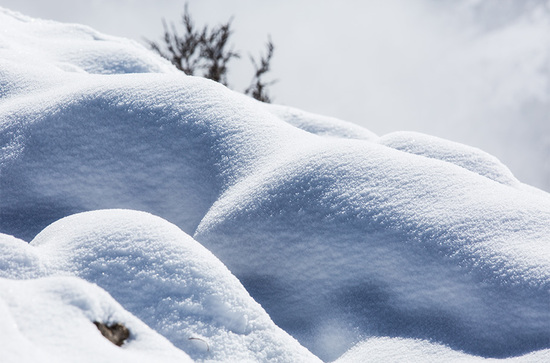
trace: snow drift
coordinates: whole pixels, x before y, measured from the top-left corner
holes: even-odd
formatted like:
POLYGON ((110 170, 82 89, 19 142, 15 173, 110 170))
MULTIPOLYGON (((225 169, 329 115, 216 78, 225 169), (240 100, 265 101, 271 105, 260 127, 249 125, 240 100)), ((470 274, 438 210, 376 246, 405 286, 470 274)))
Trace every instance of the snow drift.
POLYGON ((164 338, 126 311, 103 290, 82 280, 65 277, 51 277, 47 278, 23 281, 0 279, 0 287, 2 294, 0 301, 0 310, 3 318, 0 336, 2 343, 2 361, 7 362, 96 362, 100 361, 145 362, 159 361, 168 362, 192 362, 188 355, 177 349, 164 338), (123 349, 117 347, 101 336, 93 321, 98 321, 108 323, 112 321, 121 322, 128 326, 132 334, 131 339, 125 344, 123 349))
MULTIPOLYGON (((248 294, 239 282, 216 257, 174 225, 144 212, 116 210, 83 213, 61 219, 42 231, 30 244, 11 238, 0 242, 4 258, 9 259, 11 266, 0 271, 0 277, 33 278, 44 276, 76 276, 96 284, 105 290, 129 311, 176 346, 198 361, 273 361, 290 362, 315 361, 315 357, 288 335, 274 325, 265 312, 248 294)), ((71 291, 84 283, 78 280, 68 287, 61 279, 51 280, 42 285, 51 286, 61 285, 54 292, 73 298, 68 302, 62 299, 64 310, 75 304, 89 315, 89 320, 116 322, 128 320, 117 316, 113 308, 104 307, 99 317, 94 307, 105 303, 105 298, 94 301, 92 291, 83 297, 71 291)), ((36 329, 43 334, 51 329, 57 331, 52 322, 67 324, 71 317, 63 318, 63 311, 56 311, 51 315, 42 311, 24 319, 31 327, 38 315, 48 329, 36 329)), ((135 342, 152 345, 147 335, 138 330, 127 346, 132 347, 135 342)), ((33 294, 47 301, 51 293, 40 289, 36 292, 27 292, 27 297, 33 294)), ((75 328, 76 333, 61 329, 66 334, 71 334, 85 342, 85 335, 75 328)), ((98 333, 96 328, 88 322, 86 329, 98 333)), ((153 361, 165 361, 159 355, 153 361)), ((26 295, 18 296, 18 304, 26 295)), ((178 350, 171 346, 169 352, 178 350)), ((94 349, 91 343, 86 349, 94 349)))
POLYGON ((70 274, 99 285, 125 308, 194 359, 309 360, 317 359, 278 328, 248 294, 262 305, 275 323, 323 360, 333 360, 365 339, 348 357, 361 354, 364 344, 410 347, 409 341, 428 340, 447 346, 427 352, 463 351, 458 355, 505 358, 533 353, 541 361, 550 349, 550 195, 519 182, 497 159, 478 149, 421 134, 396 133, 380 137, 352 124, 279 106, 264 105, 208 80, 186 76, 133 42, 105 36, 85 27, 34 20, 2 9, 0 41, 0 232, 31 242, 7 242, 0 266, 11 280, 70 274), (191 333, 207 338, 220 348, 209 358, 202 355, 200 341, 188 341, 191 333), (98 211, 60 219, 74 213, 112 208, 135 209, 150 212, 177 225, 138 212, 98 211), (30 54, 41 56, 39 65, 30 54), (210 250, 221 262, 196 242, 210 250))

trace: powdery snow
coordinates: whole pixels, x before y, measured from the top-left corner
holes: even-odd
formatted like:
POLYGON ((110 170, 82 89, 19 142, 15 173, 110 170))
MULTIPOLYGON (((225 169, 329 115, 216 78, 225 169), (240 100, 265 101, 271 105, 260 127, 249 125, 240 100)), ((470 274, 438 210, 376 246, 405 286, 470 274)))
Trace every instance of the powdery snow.
POLYGON ((379 141, 383 145, 385 145, 401 151, 430 158, 441 160, 451 163, 493 180, 509 186, 521 187, 520 183, 513 175, 510 170, 497 159, 491 155, 479 149, 424 134, 413 132, 396 132, 382 136, 379 141))
MULTIPOLYGON (((457 359, 510 358, 545 361, 550 344, 550 195, 520 183, 497 159, 481 150, 416 133, 396 133, 379 137, 357 125, 280 106, 262 104, 211 81, 184 75, 134 42, 102 35, 89 28, 32 19, 0 9, 0 233, 0 277, 18 280, 5 282, 23 294, 36 294, 55 315, 69 314, 70 299, 53 306, 46 291, 59 280, 61 295, 85 290, 84 306, 97 299, 121 303, 120 314, 133 314, 144 323, 142 331, 165 336, 166 356, 189 354, 194 360, 315 361, 361 359, 372 349, 381 358, 423 361, 428 356, 457 359), (97 210, 116 208, 142 210, 156 215, 126 210, 97 210), (43 62, 28 56, 33 51, 43 62)), ((58 349, 48 342, 47 325, 40 326, 27 360, 42 349, 58 349)), ((80 309, 76 330, 89 335, 90 309, 80 309)), ((13 300, 14 310, 30 308, 18 297, 1 297, 0 304, 13 300)), ((22 324, 26 319, 12 312, 6 324, 22 324)), ((25 347, 26 338, 14 336, 14 350, 25 347)))
POLYGON ((282 328, 290 332, 313 351, 326 359, 334 358, 334 347, 326 347, 324 336, 337 329, 352 335, 344 338, 342 351, 365 334, 399 336, 433 339, 473 354, 501 357, 520 354, 547 346, 550 326, 548 285, 550 274, 547 236, 550 217, 550 201, 548 196, 507 186, 449 163, 406 153, 369 143, 331 139, 320 142, 309 150, 276 164, 232 187, 214 204, 197 229, 195 238, 217 254, 282 328), (272 290, 281 291, 281 295, 272 295, 272 290))
MULTIPOLYGON (((335 361, 335 363, 374 363, 381 362, 394 363, 406 361, 411 362, 436 363, 444 362, 451 363, 492 363, 501 362, 504 360, 499 359, 485 358, 468 355, 462 352, 453 350, 447 347, 427 341, 398 338, 372 338, 359 344, 348 351, 342 357, 335 361)), ((550 360, 550 350, 546 349, 519 357, 509 358, 503 361, 509 362, 525 363, 534 362, 545 362, 550 360)))
POLYGON ((134 211, 111 210, 88 212, 61 219, 42 231, 30 244, 41 258, 49 274, 61 275, 70 274, 95 283, 107 291, 123 306, 196 360, 205 361, 258 361, 289 362, 314 361, 315 357, 280 329, 276 327, 259 305, 255 303, 239 282, 215 256, 183 232, 178 227, 150 214, 134 211))
POLYGON ((2 343, 2 362, 106 362, 110 361, 131 362, 150 362, 154 361, 173 362, 193 362, 188 356, 119 305, 108 293, 96 286, 82 280, 70 277, 52 277, 28 280, 18 280, 0 279, 2 324, 0 335, 2 343), (93 323, 95 321, 108 324, 122 323, 130 330, 131 336, 120 348, 105 339, 93 323))
POLYGON ((272 104, 265 104, 264 107, 276 116, 294 126, 310 133, 322 136, 326 136, 367 140, 377 140, 377 135, 372 132, 353 123, 340 120, 335 118, 318 115, 290 107, 272 104))

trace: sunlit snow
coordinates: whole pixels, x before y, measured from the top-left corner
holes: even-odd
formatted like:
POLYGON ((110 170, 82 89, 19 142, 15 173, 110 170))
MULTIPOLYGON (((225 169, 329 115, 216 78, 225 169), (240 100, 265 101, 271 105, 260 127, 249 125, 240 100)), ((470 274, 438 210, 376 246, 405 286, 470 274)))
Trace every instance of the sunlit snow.
POLYGON ((209 80, 186 76, 135 42, 101 34, 87 27, 33 19, 0 8, 0 267, 1 357, 10 362, 61 361, 265 361, 294 362, 336 361, 464 361, 506 358, 512 361, 541 362, 550 360, 550 194, 521 183, 498 159, 479 149, 423 134, 402 132, 379 136, 354 124, 277 105, 265 105, 209 80), (92 322, 125 323, 131 336, 120 348, 103 338, 92 322))

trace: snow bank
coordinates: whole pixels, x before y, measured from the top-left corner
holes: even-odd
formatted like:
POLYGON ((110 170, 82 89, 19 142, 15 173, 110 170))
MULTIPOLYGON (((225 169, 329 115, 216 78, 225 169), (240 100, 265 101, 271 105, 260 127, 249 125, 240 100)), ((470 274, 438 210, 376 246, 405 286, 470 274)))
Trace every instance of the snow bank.
POLYGON ((86 26, 77 24, 63 24, 51 21, 37 20, 2 8, 2 26, 3 32, 0 46, 3 64, 22 65, 29 70, 42 71, 40 78, 52 78, 58 71, 97 74, 149 73, 153 72, 176 73, 177 71, 169 62, 160 59, 137 43, 132 41, 102 34, 86 26), (54 71, 54 74, 46 74, 54 71))
POLYGON ((521 187, 519 182, 513 175, 509 169, 493 156, 481 150, 461 144, 435 137, 415 132, 395 132, 383 136, 379 141, 382 144, 404 152, 444 161, 454 164, 470 171, 506 185, 521 187))
POLYGON ((297 109, 285 106, 269 104, 263 106, 276 116, 294 126, 313 134, 324 136, 368 140, 373 140, 377 139, 377 135, 370 131, 353 123, 344 121, 331 117, 323 116, 307 112, 297 109))
POLYGON ((59 220, 40 233, 30 244, 3 234, 0 243, 3 262, 0 266, 0 287, 4 292, 0 300, 0 310, 7 304, 7 320, 3 321, 2 326, 13 345, 4 345, 6 353, 14 363, 21 348, 29 354, 22 361, 28 361, 45 350, 52 358, 60 356, 61 361, 109 361, 116 359, 136 361, 136 354, 140 354, 138 361, 191 361, 184 351, 196 361, 227 362, 269 361, 278 362, 314 362, 319 360, 273 323, 267 314, 249 295, 240 283, 217 258, 173 224, 144 212, 117 210, 106 210, 78 214, 59 220), (102 337, 94 324, 95 320, 106 324, 121 323, 131 331, 131 337, 121 350, 102 337), (19 332, 11 337, 10 329, 16 326, 19 332), (105 346, 101 356, 92 352, 105 346))
POLYGON ((28 243, 12 236, 0 233, 0 255, 2 258, 0 261, 0 278, 17 279, 31 279, 45 276, 45 270, 40 257, 28 243))
POLYGON ((195 238, 217 254, 282 328, 290 332, 313 351, 325 359, 332 359, 337 348, 326 344, 326 335, 337 345, 332 332, 343 330, 341 353, 364 334, 397 336, 433 339, 473 354, 502 357, 521 354, 547 346, 550 332, 549 296, 550 268, 548 238, 550 215, 550 200, 548 196, 504 185, 451 163, 399 151, 376 144, 334 139, 317 142, 316 146, 247 179, 230 189, 216 201, 197 229, 195 238), (273 290, 282 292, 274 296, 273 290))
POLYGON ((196 360, 226 362, 264 361, 287 362, 315 361, 315 357, 279 328, 275 326, 263 309, 253 300, 240 283, 215 256, 183 232, 178 227, 150 214, 134 211, 111 210, 82 213, 61 219, 45 229, 30 244, 46 266, 49 274, 59 275, 70 274, 95 283, 110 293, 119 303, 196 360))
POLYGON ((2 362, 8 362, 132 362, 193 362, 188 356, 176 348, 164 338, 126 311, 103 290, 82 280, 70 277, 52 277, 25 281, 17 280, 0 279, 0 311, 2 318, 0 337, 2 344, 2 362), (109 324, 118 323, 125 325, 131 333, 127 341, 119 348, 103 337, 93 322, 97 322, 109 324))
POLYGON ((323 360, 333 360, 364 339, 388 337, 436 342, 468 355, 503 358, 541 352, 550 347, 550 195, 519 183, 498 160, 479 150, 419 134, 401 133, 380 137, 341 121, 276 106, 264 105, 210 81, 178 73, 134 43, 97 34, 88 28, 37 21, 1 10, 0 19, 0 83, 0 232, 29 241, 45 228, 27 248, 11 237, 2 237, 2 276, 21 279, 53 274, 75 275, 98 284, 140 319, 198 360, 229 358, 266 360, 274 356, 286 361, 315 358, 276 327, 231 274, 235 275, 277 324, 323 360), (74 213, 111 208, 145 210, 177 225, 137 212, 94 212, 61 219, 74 213), (45 55, 41 64, 25 55, 33 48, 45 55), (189 340, 191 333, 210 342, 206 354, 201 340, 189 340), (229 270, 179 228, 207 247, 229 270), (118 43, 127 51, 117 53, 118 43))
MULTIPOLYGON (((364 342, 359 344, 348 351, 342 357, 335 361, 335 363, 358 363, 381 362, 394 363, 406 361, 411 362, 436 363, 444 362, 453 363, 478 363, 501 362, 504 360, 498 359, 484 358, 470 355, 427 341, 397 338, 371 338, 364 342)), ((505 360, 507 362, 527 363, 532 362, 545 362, 550 360, 550 350, 546 349, 519 357, 510 358, 505 360)))

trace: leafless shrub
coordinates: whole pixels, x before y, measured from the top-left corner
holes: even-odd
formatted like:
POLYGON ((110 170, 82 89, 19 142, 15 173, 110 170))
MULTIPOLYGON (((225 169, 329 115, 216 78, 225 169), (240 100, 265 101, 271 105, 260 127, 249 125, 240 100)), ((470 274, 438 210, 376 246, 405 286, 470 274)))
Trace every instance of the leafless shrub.
MULTIPOLYGON (((227 86, 228 63, 235 58, 240 58, 240 54, 232 49, 229 41, 233 33, 232 24, 232 19, 223 24, 210 28, 206 25, 201 28, 196 26, 188 10, 188 5, 186 3, 181 21, 183 28, 183 35, 179 34, 174 24, 167 25, 166 20, 162 20, 164 30, 163 41, 159 43, 145 39, 151 49, 170 61, 180 70, 189 75, 199 75, 223 84, 227 86), (201 70, 203 74, 198 74, 201 70)), ((267 87, 275 82, 263 82, 263 76, 270 71, 270 63, 273 56, 274 47, 270 38, 267 44, 267 54, 261 57, 259 63, 250 57, 255 69, 255 74, 249 87, 245 90, 245 94, 250 95, 254 98, 264 102, 270 102, 271 100, 267 92, 267 87)))

